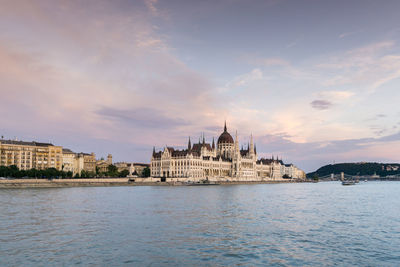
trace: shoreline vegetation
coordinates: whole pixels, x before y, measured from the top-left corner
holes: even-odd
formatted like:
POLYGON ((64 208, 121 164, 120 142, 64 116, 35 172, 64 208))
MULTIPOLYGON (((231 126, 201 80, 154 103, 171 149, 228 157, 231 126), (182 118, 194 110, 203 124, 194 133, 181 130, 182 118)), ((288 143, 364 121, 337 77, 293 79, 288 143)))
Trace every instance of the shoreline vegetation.
MULTIPOLYGON (((10 179, 0 180, 0 189, 10 189, 14 188, 18 189, 23 188, 53 188, 76 187, 92 187, 123 186, 184 186, 188 183, 180 182, 150 182, 146 181, 140 182, 134 182, 127 178, 102 178, 80 179, 37 179, 33 178, 31 179, 10 179)), ((307 182, 308 181, 290 180, 279 180, 275 181, 257 181, 253 182, 249 181, 244 181, 218 182, 218 184, 223 185, 257 184, 266 184, 289 183, 307 182)))
POLYGON ((333 173, 334 174, 339 174, 342 172, 347 175, 358 176, 377 176, 381 177, 400 176, 400 163, 388 163, 366 162, 359 162, 357 163, 339 163, 326 165, 321 167, 313 172, 307 173, 308 178, 329 176, 333 173))
MULTIPOLYGON (((27 179, 48 179, 61 178, 65 179, 88 178, 104 178, 108 177, 112 178, 116 177, 123 178, 128 177, 129 171, 125 169, 120 171, 118 169, 115 165, 112 164, 107 166, 107 171, 101 172, 97 166, 96 168, 96 172, 92 172, 83 170, 78 174, 73 175, 71 171, 58 170, 55 168, 50 168, 38 170, 33 168, 28 170, 20 170, 16 165, 6 166, 0 166, 0 177, 18 178, 27 179)), ((141 177, 150 177, 150 169, 146 166, 141 174, 141 177)), ((139 175, 135 171, 134 175, 139 175)))

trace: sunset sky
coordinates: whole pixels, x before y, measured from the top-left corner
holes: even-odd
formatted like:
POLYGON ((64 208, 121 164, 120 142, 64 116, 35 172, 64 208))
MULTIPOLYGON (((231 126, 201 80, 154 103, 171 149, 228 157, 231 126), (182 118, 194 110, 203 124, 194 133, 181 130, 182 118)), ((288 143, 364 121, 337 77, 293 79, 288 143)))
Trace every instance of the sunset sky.
POLYGON ((324 1, 320 0, 208 1, 126 0, 96 1, 22 1, 0 0, 0 134, 6 139, 49 142, 80 152, 95 152, 98 158, 112 153, 115 161, 149 162, 153 146, 160 150, 164 146, 185 147, 189 136, 196 142, 203 131, 209 143, 222 132, 225 119, 232 136, 237 129, 241 143, 247 143, 252 133, 260 156, 279 156, 286 163, 293 163, 308 172, 328 163, 370 161, 400 163, 400 1, 324 1))

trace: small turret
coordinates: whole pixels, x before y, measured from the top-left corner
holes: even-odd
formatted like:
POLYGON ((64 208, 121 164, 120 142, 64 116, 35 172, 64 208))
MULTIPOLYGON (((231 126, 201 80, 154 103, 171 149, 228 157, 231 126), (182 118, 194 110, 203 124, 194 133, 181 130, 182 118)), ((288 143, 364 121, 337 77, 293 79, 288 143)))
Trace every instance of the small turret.
POLYGON ((213 136, 212 147, 213 151, 215 148, 215 143, 214 138, 213 136))
POLYGON ((205 137, 203 132, 203 137, 202 144, 204 147, 205 143, 205 137))
POLYGON ((153 145, 153 154, 152 154, 154 158, 155 154, 155 147, 153 145))
POLYGON ((192 147, 191 144, 190 136, 189 135, 188 146, 188 150, 190 151, 192 147))

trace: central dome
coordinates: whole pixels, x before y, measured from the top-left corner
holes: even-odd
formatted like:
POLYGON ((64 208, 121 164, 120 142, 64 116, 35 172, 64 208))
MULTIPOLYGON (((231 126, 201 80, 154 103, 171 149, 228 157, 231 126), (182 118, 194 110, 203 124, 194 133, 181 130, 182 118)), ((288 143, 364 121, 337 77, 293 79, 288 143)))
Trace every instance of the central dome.
POLYGON ((217 143, 219 144, 224 143, 228 143, 233 144, 234 142, 233 138, 232 137, 227 131, 226 123, 225 122, 224 131, 219 137, 217 143))

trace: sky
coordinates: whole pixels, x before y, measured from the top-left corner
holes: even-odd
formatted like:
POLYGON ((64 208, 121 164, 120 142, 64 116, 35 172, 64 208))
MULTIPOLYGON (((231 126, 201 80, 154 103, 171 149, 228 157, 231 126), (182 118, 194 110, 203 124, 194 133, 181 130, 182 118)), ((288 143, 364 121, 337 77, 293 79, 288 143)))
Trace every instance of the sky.
POLYGON ((195 143, 203 132, 208 143, 221 134, 225 120, 232 136, 237 131, 240 142, 246 145, 252 133, 259 157, 278 157, 308 172, 327 164, 343 162, 400 162, 400 5, 400 1, 381 1, 265 0, 261 1, 215 0, 211 1, 115 0, 59 1, 55 0, 15 1, 0 0, 0 135, 7 139, 48 142, 80 152, 95 152, 98 158, 113 154, 113 161, 149 162, 154 145, 158 150, 166 146, 186 147, 189 135, 195 143))

